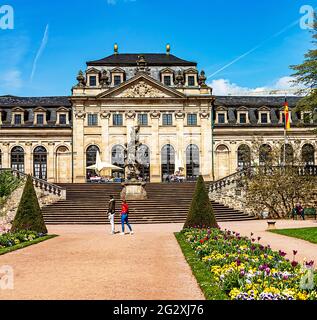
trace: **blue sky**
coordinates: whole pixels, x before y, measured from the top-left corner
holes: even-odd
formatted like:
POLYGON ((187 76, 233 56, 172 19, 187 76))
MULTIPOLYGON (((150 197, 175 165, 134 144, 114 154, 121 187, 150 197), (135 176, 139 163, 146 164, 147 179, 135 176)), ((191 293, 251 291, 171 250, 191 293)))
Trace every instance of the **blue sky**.
POLYGON ((291 73, 288 65, 301 63, 305 52, 312 47, 310 31, 301 29, 299 23, 292 23, 301 18, 300 9, 304 4, 317 8, 317 0, 268 0, 264 1, 244 0, 202 0, 198 1, 148 0, 58 0, 52 1, 32 0, 0 0, 0 5, 7 4, 14 8, 14 30, 0 30, 0 95, 9 94, 27 96, 69 95, 79 69, 84 69, 86 61, 102 58, 113 53, 113 44, 117 42, 121 53, 148 52, 165 52, 165 43, 170 43, 173 54, 185 59, 197 61, 200 69, 204 69, 216 94, 234 93, 238 91, 251 91, 255 88, 283 88, 288 86, 287 82, 291 73), (257 48, 220 72, 215 72, 257 46, 257 48), (276 34, 288 26, 283 32, 276 34))

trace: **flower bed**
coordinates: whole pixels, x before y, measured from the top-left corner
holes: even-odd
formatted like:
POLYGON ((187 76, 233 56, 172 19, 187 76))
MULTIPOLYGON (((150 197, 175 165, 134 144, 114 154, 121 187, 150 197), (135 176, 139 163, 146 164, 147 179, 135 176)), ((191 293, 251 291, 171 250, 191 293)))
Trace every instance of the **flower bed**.
POLYGON ((261 238, 253 239, 251 233, 251 238, 242 237, 237 233, 226 230, 212 229, 188 229, 181 232, 187 244, 188 242, 199 258, 199 259, 205 263, 211 275, 213 281, 231 300, 317 300, 316 274, 313 270, 314 261, 305 262, 301 265, 295 261, 297 252, 293 251, 293 257, 292 261, 285 258, 285 253, 281 251, 277 252, 272 250, 269 246, 262 246, 259 242, 261 238))
POLYGON ((31 242, 37 239, 45 237, 46 235, 31 231, 19 231, 21 232, 12 233, 8 232, 1 235, 0 236, 0 250, 5 248, 9 248, 23 243, 30 242, 31 242))

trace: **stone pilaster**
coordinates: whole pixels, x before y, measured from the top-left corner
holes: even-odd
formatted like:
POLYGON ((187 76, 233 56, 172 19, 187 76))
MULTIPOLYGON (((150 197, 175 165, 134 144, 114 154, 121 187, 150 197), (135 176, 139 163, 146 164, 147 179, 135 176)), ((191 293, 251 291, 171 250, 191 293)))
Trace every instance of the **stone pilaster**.
POLYGON ((151 143, 150 147, 151 151, 150 157, 150 177, 152 183, 161 182, 161 155, 159 141, 159 129, 160 113, 156 111, 150 113, 151 123, 151 143))

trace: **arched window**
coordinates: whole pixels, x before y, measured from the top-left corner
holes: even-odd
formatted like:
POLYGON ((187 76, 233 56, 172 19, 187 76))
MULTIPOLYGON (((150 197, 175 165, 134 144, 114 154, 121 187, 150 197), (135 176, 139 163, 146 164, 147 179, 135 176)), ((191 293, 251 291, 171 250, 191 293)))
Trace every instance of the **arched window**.
POLYGON ((272 150, 271 146, 267 144, 264 144, 260 146, 259 155, 259 163, 262 167, 263 166, 271 162, 272 160, 272 150))
POLYGON ((280 163, 283 164, 284 164, 284 157, 285 159, 285 163, 286 165, 290 165, 293 164, 294 157, 294 153, 293 148, 291 144, 283 144, 281 150, 280 159, 280 163), (284 151, 285 148, 285 153, 284 151))
MULTIPOLYGON (((100 151, 97 145, 92 145, 88 147, 86 151, 86 168, 95 164, 96 164, 96 162, 97 152, 101 152, 100 151)), ((86 169, 86 178, 89 180, 95 173, 95 171, 94 170, 86 169)))
POLYGON ((187 147, 186 152, 186 176, 187 180, 195 180, 199 177, 200 169, 200 164, 199 149, 197 145, 192 144, 187 147))
POLYGON ((46 180, 47 178, 47 151, 44 146, 39 146, 35 148, 33 154, 33 173, 36 178, 46 180))
POLYGON ((18 146, 16 147, 14 147, 11 151, 11 168, 19 171, 24 172, 24 150, 22 147, 18 146))
POLYGON ((245 144, 239 146, 237 154, 238 164, 238 168, 245 168, 250 166, 251 164, 251 150, 249 146, 245 144))
POLYGON ((136 159, 141 166, 140 174, 142 179, 145 181, 150 181, 150 151, 147 145, 142 145, 138 148, 137 152, 136 159))
POLYGON ((309 144, 305 144, 302 148, 302 160, 305 166, 306 165, 315 165, 315 150, 313 145, 309 144))
POLYGON ((175 172, 175 151, 173 147, 169 143, 162 148, 161 155, 161 166, 162 180, 165 181, 169 178, 169 176, 174 174, 175 172))
MULTIPOLYGON (((114 146, 113 146, 111 154, 112 156, 112 164, 121 168, 124 169, 124 147, 120 145, 116 145, 114 146)), ((125 175, 123 170, 112 170, 112 176, 116 178, 124 178, 125 175)))

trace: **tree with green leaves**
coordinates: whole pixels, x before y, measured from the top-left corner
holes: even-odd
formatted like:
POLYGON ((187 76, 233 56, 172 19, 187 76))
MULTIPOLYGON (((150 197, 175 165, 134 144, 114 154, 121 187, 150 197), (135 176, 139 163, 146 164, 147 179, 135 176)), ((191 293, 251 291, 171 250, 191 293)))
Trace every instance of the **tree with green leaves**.
POLYGON ((203 177, 200 175, 197 181, 195 190, 191 204, 188 214, 187 219, 185 223, 184 228, 199 227, 204 227, 217 228, 218 226, 213 210, 212 204, 211 204, 206 186, 203 177))
MULTIPOLYGON (((312 33, 313 41, 312 41, 314 48, 309 50, 305 55, 304 62, 298 65, 294 65, 290 67, 296 72, 292 75, 295 79, 294 83, 305 86, 305 87, 310 89, 310 92, 300 100, 298 107, 305 110, 313 110, 317 105, 317 19, 315 15, 313 28, 312 33)), ((305 91, 301 89, 299 93, 303 93, 305 91)))
POLYGON ((32 179, 30 175, 27 178, 26 182, 21 199, 19 205, 15 218, 13 222, 11 231, 14 232, 23 230, 27 230, 34 231, 40 233, 46 234, 47 230, 41 211, 36 193, 34 188, 32 179))

